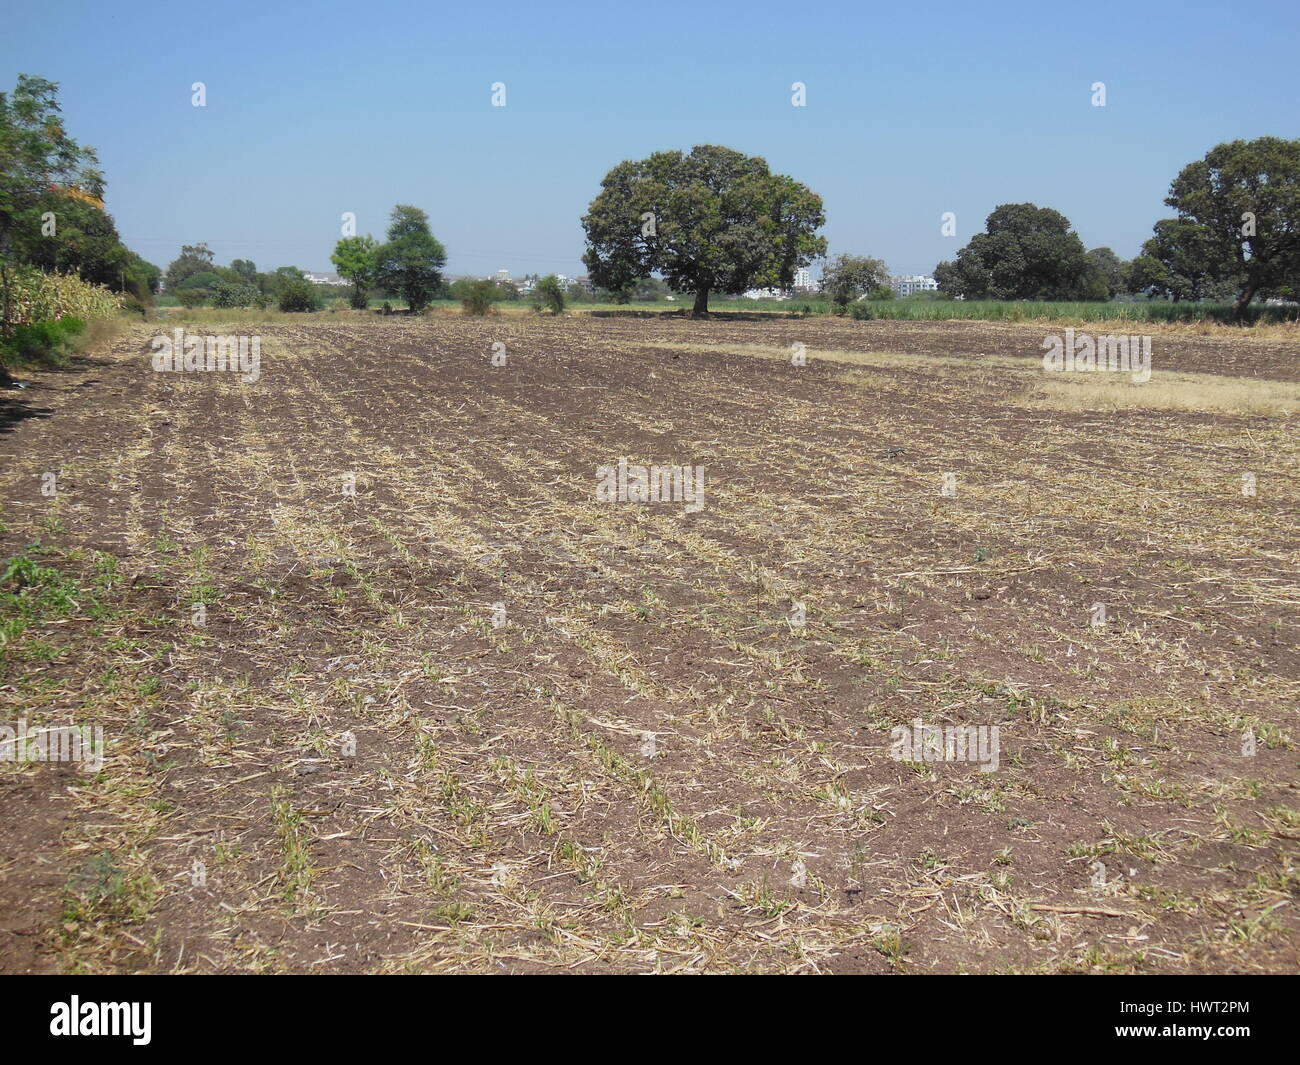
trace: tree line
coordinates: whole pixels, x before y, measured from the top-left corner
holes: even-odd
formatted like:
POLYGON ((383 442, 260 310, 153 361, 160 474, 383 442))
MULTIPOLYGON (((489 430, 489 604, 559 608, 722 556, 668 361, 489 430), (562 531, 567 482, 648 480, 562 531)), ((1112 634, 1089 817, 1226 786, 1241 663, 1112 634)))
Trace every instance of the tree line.
MULTIPOLYGON (((1177 214, 1158 222, 1137 257, 1127 263, 1106 246, 1088 250, 1061 212, 1029 203, 1000 205, 987 217, 985 229, 933 272, 941 293, 959 298, 1017 300, 1108 300, 1126 294, 1174 300, 1230 300, 1239 318, 1253 299, 1267 297, 1295 301, 1300 293, 1300 140, 1267 137, 1221 144, 1179 172, 1165 201, 1177 214)), ((710 292, 737 295, 753 287, 791 287, 795 270, 826 254, 826 243, 816 232, 825 223, 821 198, 791 177, 771 174, 764 160, 718 146, 698 146, 688 154, 660 151, 644 160, 622 162, 608 173, 583 222, 588 245, 585 261, 592 277, 615 289, 652 274, 662 275, 675 290, 696 293, 695 312, 706 313, 710 292)), ((868 256, 840 255, 825 265, 820 289, 838 306, 880 290, 889 275, 884 263, 868 256)))
POLYGON ((1254 298, 1269 297, 1295 302, 1300 294, 1300 141, 1266 137, 1220 144, 1178 173, 1164 202, 1177 213, 1155 223, 1153 233, 1133 260, 1124 262, 1108 247, 1087 251, 1063 214, 1031 204, 1001 204, 987 218, 985 231, 975 236, 951 261, 939 263, 933 274, 942 291, 968 299, 1105 300, 1121 294, 1154 296, 1171 300, 1211 300, 1231 303, 1239 318, 1254 298))
MULTIPOLYGON (((1104 300, 1127 294, 1174 300, 1232 300, 1239 317, 1255 298, 1295 300, 1300 292, 1300 141, 1265 137, 1221 144, 1179 172, 1166 199, 1175 216, 1160 220, 1136 257, 1125 263, 1109 247, 1087 250, 1062 213, 1032 204, 1002 204, 987 217, 985 229, 933 272, 942 294, 955 297, 1015 300, 1104 300)), ((536 300, 555 311, 575 296, 624 301, 690 293, 695 313, 704 315, 713 295, 737 296, 753 288, 791 288, 797 271, 825 260, 820 288, 840 308, 864 295, 886 295, 887 267, 880 259, 850 254, 827 260, 823 199, 791 176, 773 173, 764 159, 713 144, 621 162, 606 174, 582 221, 591 291, 563 287, 554 275, 536 280, 536 300)), ((21 74, 13 93, 0 93, 0 288, 3 297, 2 334, 11 332, 11 281, 17 268, 73 273, 143 305, 159 290, 161 272, 122 244, 111 216, 103 209, 104 178, 93 150, 78 144, 64 132, 54 82, 21 74)), ((421 208, 401 203, 393 209, 383 242, 368 235, 339 239, 330 260, 350 285, 352 306, 365 308, 374 292, 391 294, 417 313, 439 297, 459 298, 471 312, 519 294, 506 283, 467 280, 448 283, 442 272, 448 255, 421 208)), ((309 310, 319 304, 318 292, 295 266, 260 273, 249 259, 218 267, 205 243, 184 246, 165 272, 166 287, 183 302, 309 310)))

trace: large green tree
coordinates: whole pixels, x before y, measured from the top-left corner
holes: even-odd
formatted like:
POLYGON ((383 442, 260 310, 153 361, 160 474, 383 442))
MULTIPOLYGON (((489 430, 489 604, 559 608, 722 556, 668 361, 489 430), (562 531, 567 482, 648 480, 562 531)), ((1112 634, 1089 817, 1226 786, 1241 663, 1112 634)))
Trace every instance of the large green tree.
POLYGON ((1300 276, 1300 141, 1267 136, 1250 141, 1238 140, 1217 145, 1202 159, 1188 165, 1175 177, 1165 202, 1177 211, 1184 239, 1195 255, 1194 266, 1211 281, 1231 284, 1236 288, 1235 313, 1240 319, 1253 298, 1289 293, 1300 276))
POLYGON ((356 309, 365 309, 368 305, 368 293, 375 283, 378 265, 377 256, 378 244, 371 235, 341 238, 330 257, 340 277, 349 281, 353 285, 352 306, 356 309))
POLYGON ((1189 219, 1176 218, 1159 220, 1154 227, 1154 235, 1144 243, 1139 254, 1129 265, 1127 273, 1127 287, 1131 292, 1157 295, 1174 301, 1233 298, 1240 289, 1240 277, 1215 277, 1210 265, 1215 256, 1207 230, 1189 219))
POLYGON ((938 264, 934 275, 942 291, 969 299, 1002 299, 1065 300, 1088 298, 1089 264, 1083 244, 1062 213, 1030 203, 999 205, 987 218, 985 232, 977 234, 958 254, 955 261, 938 264))
POLYGON ((637 280, 659 273, 675 291, 695 293, 694 313, 707 315, 710 293, 739 294, 754 286, 790 287, 796 270, 825 254, 825 240, 816 234, 825 221, 821 198, 789 176, 772 174, 765 160, 719 146, 707 145, 694 147, 688 155, 678 151, 658 152, 642 160, 621 162, 608 173, 582 221, 589 246, 583 258, 593 283, 615 293, 629 290, 637 280))
POLYGON ((69 191, 102 201, 104 182, 94 150, 80 145, 65 134, 55 83, 42 78, 19 74, 13 93, 0 93, 0 291, 0 332, 7 336, 13 330, 11 286, 14 267, 24 261, 23 253, 42 232, 44 213, 54 209, 57 223, 58 205, 67 203, 69 191))
POLYGON ((412 205, 396 205, 391 214, 386 243, 375 250, 376 278, 379 285, 402 296, 412 312, 417 313, 424 309, 440 290, 443 284, 442 268, 446 261, 446 249, 431 233, 426 212, 412 205))

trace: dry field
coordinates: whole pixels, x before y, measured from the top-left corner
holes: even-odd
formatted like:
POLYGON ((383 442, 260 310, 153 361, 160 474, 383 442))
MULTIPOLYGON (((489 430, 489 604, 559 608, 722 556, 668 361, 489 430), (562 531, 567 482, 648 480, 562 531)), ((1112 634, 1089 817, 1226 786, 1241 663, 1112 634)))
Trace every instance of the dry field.
POLYGON ((321 315, 225 328, 262 335, 262 378, 152 372, 145 324, 66 372, 28 375, 33 387, 0 400, 0 558, 17 558, 0 593, 0 723, 102 725, 108 746, 103 768, 0 762, 0 970, 11 972, 1168 972, 1295 972, 1300 965, 1298 420, 1300 365, 1294 340, 1156 335, 1151 383, 1042 372, 1042 326, 785 320, 364 318, 321 315), (596 501, 596 467, 628 462, 705 466, 705 505, 596 501), (999 765, 891 758, 892 730, 914 723, 998 727, 999 765))

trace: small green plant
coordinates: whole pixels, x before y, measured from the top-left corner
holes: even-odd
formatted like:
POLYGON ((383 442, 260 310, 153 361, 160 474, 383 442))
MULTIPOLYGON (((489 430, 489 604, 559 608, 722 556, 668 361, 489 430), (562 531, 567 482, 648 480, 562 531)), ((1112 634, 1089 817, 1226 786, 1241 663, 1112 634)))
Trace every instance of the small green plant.
POLYGON ((149 876, 129 874, 117 865, 111 852, 103 851, 84 862, 69 878, 65 899, 63 917, 65 924, 104 920, 123 922, 139 921, 145 917, 156 892, 156 885, 149 876))

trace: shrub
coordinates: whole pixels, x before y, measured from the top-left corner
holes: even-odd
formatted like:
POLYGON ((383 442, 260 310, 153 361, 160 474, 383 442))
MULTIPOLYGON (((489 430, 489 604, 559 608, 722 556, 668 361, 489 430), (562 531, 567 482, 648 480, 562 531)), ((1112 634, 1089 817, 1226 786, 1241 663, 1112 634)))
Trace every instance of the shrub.
POLYGON ((279 309, 284 312, 311 312, 319 309, 319 299, 314 287, 310 282, 299 280, 289 280, 282 286, 279 298, 279 309))
POLYGON ((210 298, 212 306, 218 308, 246 308, 255 305, 260 294, 257 289, 249 285, 221 281, 216 284, 211 291, 210 298))
POLYGON ((188 309, 193 309, 201 306, 206 302, 207 294, 204 290, 196 288, 185 288, 177 290, 177 297, 180 303, 188 309))
POLYGON ((534 308, 539 309, 548 309, 554 314, 561 314, 565 307, 565 294, 556 275, 552 274, 542 278, 537 282, 533 292, 534 300, 534 308))
POLYGON ((86 322, 70 315, 57 320, 43 321, 15 326, 11 335, 0 340, 0 361, 11 365, 34 362, 58 365, 74 346, 75 340, 86 328, 86 322))
POLYGON ((494 303, 500 298, 499 290, 493 282, 483 280, 473 282, 468 285, 462 298, 462 306, 465 314, 473 316, 484 316, 490 312, 494 303))

